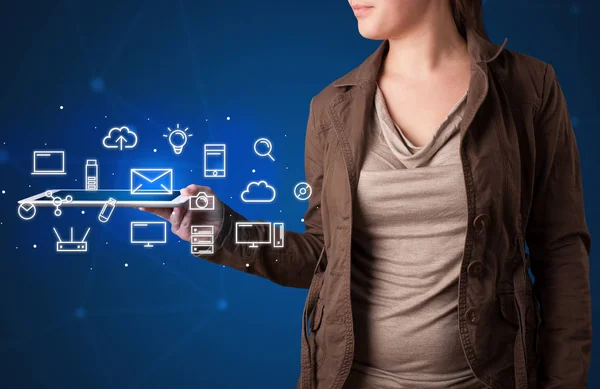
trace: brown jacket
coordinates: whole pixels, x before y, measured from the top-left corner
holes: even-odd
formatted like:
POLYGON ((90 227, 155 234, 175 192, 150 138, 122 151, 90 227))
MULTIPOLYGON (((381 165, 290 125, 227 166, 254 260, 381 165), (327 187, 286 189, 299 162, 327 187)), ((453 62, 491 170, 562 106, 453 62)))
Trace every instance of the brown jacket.
MULTIPOLYGON (((468 31, 466 39, 471 59, 471 78, 466 110, 460 129, 461 141, 460 151, 468 200, 468 226, 457 293, 459 334, 465 356, 474 374, 492 389, 545 388, 586 389, 591 347, 591 312, 589 270, 591 238, 585 221, 579 154, 564 97, 552 67, 534 58, 507 50, 491 43, 472 31, 468 31), (528 274, 529 267, 534 277, 534 284, 528 274)), ((354 338, 350 290, 352 214, 364 151, 365 128, 372 112, 378 72, 388 48, 387 41, 359 67, 328 86, 311 101, 305 148, 306 177, 313 190, 305 217, 305 233, 285 232, 285 248, 262 247, 257 249, 234 243, 235 222, 247 220, 226 205, 223 226, 216 240, 216 252, 208 260, 270 279, 278 284, 309 289, 303 320, 300 389, 327 389, 342 388, 353 362, 354 338)), ((264 240, 267 229, 257 226, 239 240, 264 240)))

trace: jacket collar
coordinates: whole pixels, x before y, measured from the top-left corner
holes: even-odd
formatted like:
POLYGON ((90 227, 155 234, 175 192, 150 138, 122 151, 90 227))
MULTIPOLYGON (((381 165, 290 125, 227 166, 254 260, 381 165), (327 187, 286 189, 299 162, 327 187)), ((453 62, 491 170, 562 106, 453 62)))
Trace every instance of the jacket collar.
MULTIPOLYGON (((355 69, 344 76, 335 81, 332 85, 336 87, 353 86, 365 83, 371 83, 376 82, 383 60, 389 49, 389 41, 385 40, 380 45, 378 49, 373 53, 360 65, 355 69)), ((501 46, 497 45, 480 36, 475 30, 467 29, 467 48, 472 61, 475 64, 488 63, 496 59, 503 50, 507 43, 507 37, 501 46)))
MULTIPOLYGON (((384 57, 389 47, 389 42, 384 41, 375 52, 371 55, 358 67, 333 83, 333 87, 357 86, 337 95, 328 106, 328 114, 338 135, 344 152, 342 153, 347 169, 352 196, 356 193, 360 171, 365 154, 365 129, 368 125, 373 109, 373 101, 376 90, 377 80, 384 57)), ((469 54, 471 58, 471 77, 464 117, 460 125, 461 142, 477 111, 487 95, 489 86, 487 72, 487 64, 496 59, 505 47, 507 38, 501 46, 493 44, 472 30, 467 30, 467 43, 469 54)))

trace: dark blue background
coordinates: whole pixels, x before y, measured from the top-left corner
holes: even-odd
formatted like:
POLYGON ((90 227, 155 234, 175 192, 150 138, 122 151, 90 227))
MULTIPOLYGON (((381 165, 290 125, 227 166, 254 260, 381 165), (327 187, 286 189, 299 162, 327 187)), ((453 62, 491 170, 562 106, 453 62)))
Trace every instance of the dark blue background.
MULTIPOLYGON (((107 226, 96 221, 97 209, 66 208, 61 218, 53 217, 51 208, 39 209, 35 219, 26 223, 17 217, 17 201, 50 188, 83 188, 85 159, 99 159, 101 188, 128 188, 130 167, 169 167, 175 170, 175 188, 195 183, 211 185, 222 199, 251 219, 286 222, 286 228, 301 231, 306 204, 293 198, 293 184, 304 179, 303 162, 304 134, 310 98, 366 58, 380 43, 361 39, 346 0, 268 1, 85 1, 81 0, 2 2, 0 30, 1 63, 0 104, 0 386, 8 388, 292 388, 299 372, 301 314, 306 290, 287 289, 258 278, 197 259, 189 254, 189 245, 169 233, 168 244, 150 249, 129 245, 129 221, 158 219, 136 210, 118 208, 107 226), (67 151, 67 177, 31 177, 32 150, 59 149, 67 151), (205 141, 228 144, 228 178, 204 180, 202 152, 205 141), (77 237, 90 227, 88 255, 56 255, 52 226, 66 236, 71 225, 77 237), (274 204, 242 204, 238 195, 250 180, 266 179, 279 190, 274 204), (140 139, 136 150, 104 150, 100 142, 109 128, 123 125, 136 130, 140 139), (179 123, 194 134, 181 156, 175 156, 162 134, 179 123), (254 155, 252 141, 265 136, 273 141, 275 162, 254 155)), ((485 5, 486 27, 494 43, 509 37, 508 48, 541 58, 554 65, 569 104, 581 154, 588 222, 593 237, 599 214, 594 201, 599 189, 597 146, 599 77, 596 69, 598 4, 592 1, 488 0, 485 5)), ((593 359, 589 387, 600 386, 599 363, 593 359)), ((592 261, 592 282, 599 280, 592 261)))

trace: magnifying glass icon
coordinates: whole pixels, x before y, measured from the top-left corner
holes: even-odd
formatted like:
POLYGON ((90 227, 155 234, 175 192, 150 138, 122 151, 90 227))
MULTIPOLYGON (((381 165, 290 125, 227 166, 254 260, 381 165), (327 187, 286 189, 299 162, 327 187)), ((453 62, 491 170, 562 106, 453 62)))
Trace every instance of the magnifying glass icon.
POLYGON ((273 161, 275 161, 274 157, 271 154, 272 149, 272 145, 270 141, 268 139, 264 138, 259 138, 254 144, 254 150, 257 155, 263 157, 268 156, 273 161))

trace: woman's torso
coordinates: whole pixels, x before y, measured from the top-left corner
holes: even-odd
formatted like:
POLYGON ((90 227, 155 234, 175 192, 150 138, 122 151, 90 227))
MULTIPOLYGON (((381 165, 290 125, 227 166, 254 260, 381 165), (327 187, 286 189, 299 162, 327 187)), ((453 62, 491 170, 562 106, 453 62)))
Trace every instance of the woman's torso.
POLYGON ((378 87, 374 100, 373 116, 367 131, 366 153, 359 180, 353 230, 351 291, 356 342, 354 362, 345 389, 378 387, 382 389, 404 387, 429 389, 438 388, 486 388, 472 373, 461 348, 456 318, 458 278, 466 231, 467 205, 463 174, 460 163, 458 127, 464 111, 465 93, 431 132, 430 139, 421 147, 412 144, 392 118, 382 92, 378 87))

